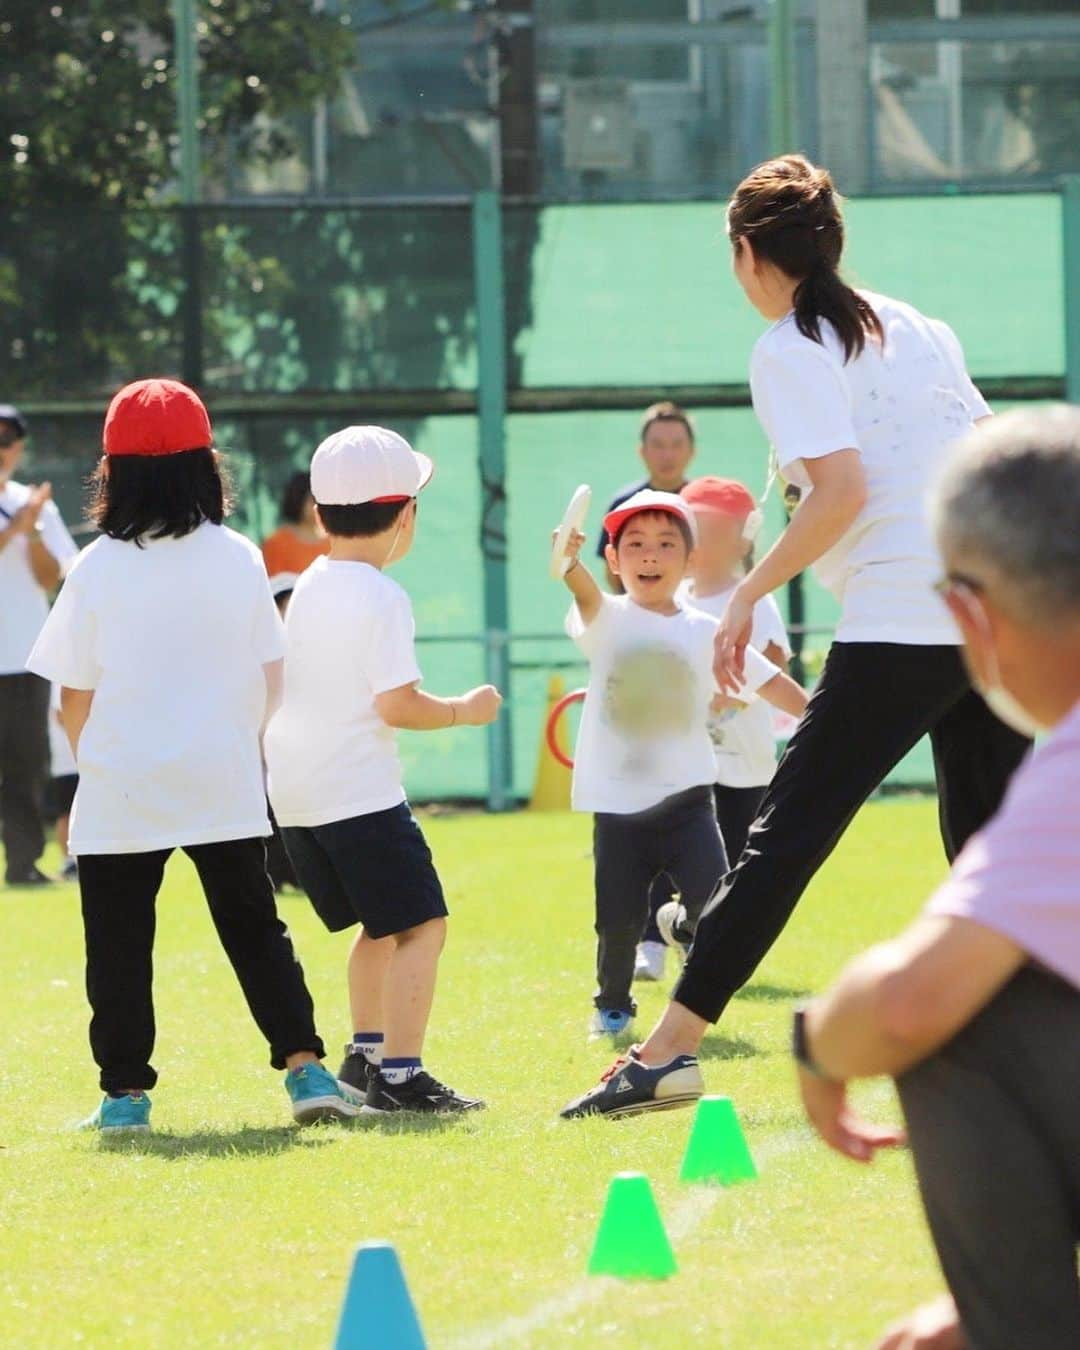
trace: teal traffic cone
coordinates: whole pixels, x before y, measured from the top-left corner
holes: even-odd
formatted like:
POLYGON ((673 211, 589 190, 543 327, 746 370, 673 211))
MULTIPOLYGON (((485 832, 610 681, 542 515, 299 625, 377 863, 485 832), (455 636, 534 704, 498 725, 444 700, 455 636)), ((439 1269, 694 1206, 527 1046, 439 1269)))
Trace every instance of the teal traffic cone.
POLYGON ((360 1244, 355 1254, 335 1342, 335 1350, 426 1350, 426 1342, 394 1247, 388 1242, 373 1241, 360 1244))
POLYGON ((626 1279, 665 1279, 677 1272, 677 1264, 647 1177, 643 1173, 622 1172, 612 1178, 587 1268, 590 1275, 610 1275, 626 1279))
POLYGON ((686 1182, 716 1182, 726 1185, 757 1178, 757 1171, 731 1099, 718 1096, 704 1096, 698 1103, 680 1172, 680 1180, 686 1182))

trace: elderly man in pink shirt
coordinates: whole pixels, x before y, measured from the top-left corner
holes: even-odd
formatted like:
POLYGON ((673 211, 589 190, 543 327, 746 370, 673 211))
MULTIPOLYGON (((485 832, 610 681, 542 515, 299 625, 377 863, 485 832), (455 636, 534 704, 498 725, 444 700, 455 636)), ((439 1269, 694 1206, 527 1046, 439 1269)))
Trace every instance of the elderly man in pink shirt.
POLYGON ((982 426, 954 457, 935 493, 933 511, 946 571, 939 588, 963 635, 971 676, 996 714, 1026 734, 1049 733, 1016 775, 998 814, 962 851, 949 878, 906 932, 855 959, 828 993, 795 1013, 794 1047, 806 1113, 827 1143, 856 1161, 870 1161, 879 1147, 903 1142, 903 1133, 861 1121, 846 1104, 846 1081, 885 1074, 896 1078, 929 1225, 950 1292, 892 1327, 881 1343, 882 1350, 1061 1350, 1080 1346, 1077 1246, 1080 1241, 1080 409, 1059 409, 1004 416, 982 426))

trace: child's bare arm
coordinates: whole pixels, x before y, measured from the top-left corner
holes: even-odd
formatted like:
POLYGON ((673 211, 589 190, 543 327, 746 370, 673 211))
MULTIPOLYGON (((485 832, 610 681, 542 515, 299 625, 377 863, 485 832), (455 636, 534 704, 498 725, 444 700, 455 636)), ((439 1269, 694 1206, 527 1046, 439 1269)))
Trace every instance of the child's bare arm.
POLYGON ((762 650, 762 655, 784 673, 789 673, 790 660, 785 650, 777 642, 769 641, 762 650))
POLYGON ((809 700, 807 692, 789 676, 781 671, 757 690, 759 696, 784 712, 796 717, 801 717, 809 700))
POLYGON ((454 725, 485 725, 495 720, 503 699, 494 686, 486 685, 478 687, 459 697, 446 699, 427 694, 414 684, 409 684, 375 695, 376 710, 384 722, 393 728, 423 731, 445 729, 454 725))
POLYGON ((602 592, 589 571, 580 561, 580 551, 587 538, 582 532, 576 532, 571 535, 567 545, 567 556, 573 560, 563 579, 574 598, 583 623, 587 627, 596 618, 603 602, 602 592))
POLYGON ((73 755, 77 758, 79 741, 90 712, 95 692, 91 690, 81 690, 63 686, 61 690, 61 722, 70 744, 73 755))

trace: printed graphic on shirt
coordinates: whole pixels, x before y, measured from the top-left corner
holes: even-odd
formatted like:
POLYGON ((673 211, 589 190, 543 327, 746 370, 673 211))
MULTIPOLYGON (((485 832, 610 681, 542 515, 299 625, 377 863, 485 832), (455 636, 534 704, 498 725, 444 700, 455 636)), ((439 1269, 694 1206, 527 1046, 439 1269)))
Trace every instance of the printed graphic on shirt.
POLYGON ((695 673, 681 652, 665 644, 649 644, 629 649, 618 654, 606 682, 603 707, 606 718, 617 732, 630 740, 641 741, 688 733, 693 726, 696 685, 695 673))

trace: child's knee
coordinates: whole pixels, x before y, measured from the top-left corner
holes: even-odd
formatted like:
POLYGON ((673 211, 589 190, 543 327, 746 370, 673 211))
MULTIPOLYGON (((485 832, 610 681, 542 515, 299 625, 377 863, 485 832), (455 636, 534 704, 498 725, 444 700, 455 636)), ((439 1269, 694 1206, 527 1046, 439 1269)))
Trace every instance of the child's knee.
POLYGON ((447 922, 445 917, 437 917, 395 934, 395 940, 399 946, 407 944, 429 947, 440 953, 445 943, 447 932, 447 922))

